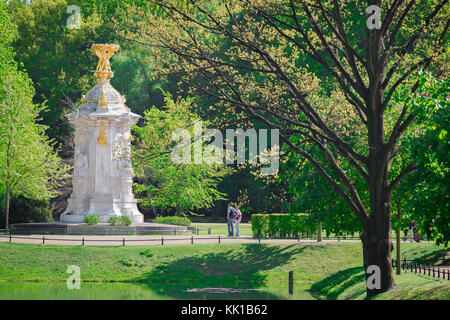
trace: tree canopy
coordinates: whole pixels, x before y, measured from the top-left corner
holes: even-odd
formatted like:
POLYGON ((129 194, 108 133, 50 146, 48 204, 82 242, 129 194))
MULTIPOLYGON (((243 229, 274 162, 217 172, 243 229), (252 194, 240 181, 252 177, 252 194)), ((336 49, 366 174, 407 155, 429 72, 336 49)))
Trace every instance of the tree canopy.
MULTIPOLYGON (((155 16, 136 15, 138 30, 134 35, 136 40, 145 40, 154 64, 161 74, 169 74, 190 85, 192 94, 213 97, 217 102, 213 107, 219 114, 232 110, 237 118, 250 117, 280 131, 280 138, 289 149, 307 159, 348 206, 361 223, 365 268, 376 263, 382 270, 381 289, 368 289, 368 295, 388 290, 393 287, 390 233, 391 229, 390 214, 392 192, 406 175, 417 167, 412 160, 397 172, 389 170, 400 152, 399 143, 405 131, 417 116, 406 98, 398 114, 393 118, 391 127, 386 123, 385 116, 398 89, 417 69, 430 67, 439 68, 438 58, 448 62, 448 50, 444 50, 447 37, 449 7, 446 1, 387 1, 383 6, 381 1, 232 1, 195 1, 180 5, 175 1, 155 1, 167 14, 155 16), (334 128, 326 118, 338 101, 349 105, 354 111, 356 122, 350 133, 358 127, 362 138, 355 144, 352 134, 334 128), (377 5, 380 12, 380 26, 368 28, 366 10, 369 5, 377 5), (335 99, 322 111, 320 102, 331 96, 335 99), (320 153, 320 158, 309 149, 310 144, 320 153), (366 185, 362 190, 356 186, 361 180, 366 185), (302 139, 291 139, 298 134, 302 139)), ((416 82, 409 89, 414 94, 422 83, 416 82)))
POLYGON ((196 114, 192 112, 193 105, 192 99, 182 99, 175 101, 166 93, 165 100, 165 109, 161 110, 154 107, 144 112, 144 127, 134 127, 133 131, 137 138, 134 160, 134 165, 139 181, 136 185, 136 190, 143 205, 152 207, 169 208, 176 208, 177 215, 183 215, 196 209, 207 208, 213 205, 214 201, 224 199, 224 193, 217 190, 217 186, 226 172, 222 165, 211 164, 198 165, 193 162, 194 155, 192 151, 187 154, 190 163, 173 163, 172 158, 172 151, 176 146, 177 142, 173 140, 172 132, 184 129, 191 131, 191 135, 185 145, 190 151, 194 142, 190 137, 194 137, 193 126, 194 122, 200 120, 196 114))
POLYGON ((6 219, 5 224, 8 229, 10 194, 20 195, 39 200, 48 199, 56 195, 55 189, 58 185, 58 181, 65 178, 68 168, 60 163, 61 161, 53 147, 52 141, 45 134, 46 126, 37 123, 41 111, 45 110, 45 106, 37 105, 33 103, 34 90, 31 82, 26 73, 20 71, 14 59, 14 53, 11 46, 15 30, 15 26, 12 22, 4 3, 0 3, 0 29, 3 36, 0 45, 0 171, 1 193, 6 196, 6 219))

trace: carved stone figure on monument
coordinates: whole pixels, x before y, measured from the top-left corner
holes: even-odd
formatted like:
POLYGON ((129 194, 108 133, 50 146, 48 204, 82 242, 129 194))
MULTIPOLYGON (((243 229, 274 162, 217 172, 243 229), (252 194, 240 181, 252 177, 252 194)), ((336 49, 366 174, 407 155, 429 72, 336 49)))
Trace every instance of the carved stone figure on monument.
POLYGON ((117 169, 126 176, 134 175, 131 163, 131 156, 130 139, 129 134, 118 134, 115 140, 114 147, 114 159, 117 163, 117 169))
POLYGON ((81 153, 79 149, 76 149, 75 153, 74 162, 74 175, 77 176, 84 176, 88 174, 88 159, 86 154, 85 153, 81 153))

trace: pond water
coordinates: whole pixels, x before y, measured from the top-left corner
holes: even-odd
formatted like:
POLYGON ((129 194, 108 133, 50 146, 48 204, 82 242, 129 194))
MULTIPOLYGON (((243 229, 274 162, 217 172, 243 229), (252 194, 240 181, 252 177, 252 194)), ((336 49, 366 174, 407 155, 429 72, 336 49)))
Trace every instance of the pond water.
POLYGON ((217 299, 222 300, 235 299, 274 300, 278 299, 311 300, 315 299, 305 288, 295 282, 293 295, 288 293, 288 287, 287 283, 274 282, 265 284, 265 287, 259 288, 247 287, 241 288, 213 287, 211 286, 203 287, 198 284, 193 286, 189 286, 185 284, 167 283, 151 283, 147 284, 139 283, 81 283, 80 289, 68 289, 65 282, 0 282, 0 300, 99 300, 103 299, 110 300, 166 300, 177 299, 200 300, 212 300, 217 299))

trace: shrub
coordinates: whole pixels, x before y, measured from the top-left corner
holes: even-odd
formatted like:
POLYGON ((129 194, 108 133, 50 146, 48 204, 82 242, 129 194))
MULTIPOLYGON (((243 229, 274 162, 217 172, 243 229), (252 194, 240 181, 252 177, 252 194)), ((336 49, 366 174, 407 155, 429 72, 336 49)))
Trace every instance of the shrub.
POLYGON ((188 226, 191 224, 191 220, 189 218, 185 217, 174 216, 170 216, 162 217, 160 216, 156 218, 153 222, 157 223, 166 224, 177 225, 188 226))
MULTIPOLYGON (((39 200, 31 199, 21 196, 12 196, 10 206, 10 218, 9 220, 10 224, 23 223, 50 222, 54 222, 53 218, 52 213, 54 206, 49 200, 39 200)), ((4 228, 5 216, 5 199, 2 200, 3 195, 0 189, 0 228, 4 228)))
POLYGON ((121 217, 115 216, 113 216, 109 218, 107 222, 115 226, 128 226, 132 224, 132 220, 127 216, 119 216, 121 217))
POLYGON ((132 224, 132 220, 127 216, 122 216, 120 217, 121 223, 122 225, 127 226, 131 225, 132 224))
POLYGON ((119 225, 120 223, 120 217, 114 216, 112 216, 106 221, 112 225, 119 225))
POLYGON ((89 225, 93 225, 98 224, 98 223, 100 219, 100 217, 101 216, 93 214, 95 215, 88 215, 84 218, 84 222, 88 224, 89 225))
POLYGON ((310 233, 315 231, 315 226, 307 221, 308 214, 253 214, 251 217, 251 223, 253 236, 257 238, 271 237, 274 238, 294 238, 303 233, 310 233))

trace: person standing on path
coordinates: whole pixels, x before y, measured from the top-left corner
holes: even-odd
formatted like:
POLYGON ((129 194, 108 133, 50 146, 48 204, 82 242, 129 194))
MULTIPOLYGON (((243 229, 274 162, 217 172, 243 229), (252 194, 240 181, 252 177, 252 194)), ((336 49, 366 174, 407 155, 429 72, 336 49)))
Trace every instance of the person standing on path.
POLYGON ((412 222, 408 223, 408 228, 409 228, 407 237, 411 242, 414 241, 414 234, 413 227, 414 229, 414 224, 415 223, 412 222))
POLYGON ((234 214, 235 212, 234 207, 233 209, 231 203, 228 204, 227 212, 227 216, 228 232, 228 236, 233 237, 234 230, 233 229, 233 222, 235 214, 234 214))
POLYGON ((236 232, 235 236, 238 237, 240 236, 240 233, 239 224, 241 220, 242 216, 242 214, 239 208, 239 206, 236 206, 236 215, 234 219, 235 220, 236 228, 236 232))

